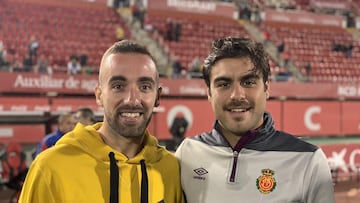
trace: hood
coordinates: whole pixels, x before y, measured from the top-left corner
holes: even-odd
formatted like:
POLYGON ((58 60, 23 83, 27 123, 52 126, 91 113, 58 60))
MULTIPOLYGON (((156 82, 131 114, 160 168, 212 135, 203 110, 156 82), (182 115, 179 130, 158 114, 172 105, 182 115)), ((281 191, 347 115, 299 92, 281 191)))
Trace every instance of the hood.
POLYGON ((145 160, 146 163, 149 164, 157 162, 162 158, 163 154, 164 148, 159 145, 157 139, 153 136, 146 130, 145 132, 144 145, 143 149, 133 158, 129 159, 123 154, 117 151, 111 147, 105 144, 97 130, 102 126, 102 121, 93 125, 86 126, 86 127, 79 123, 75 126, 74 130, 64 135, 56 144, 62 144, 71 145, 83 151, 98 160, 102 162, 109 162, 109 153, 113 152, 116 160, 123 162, 126 162, 130 164, 139 164, 141 160, 145 160))

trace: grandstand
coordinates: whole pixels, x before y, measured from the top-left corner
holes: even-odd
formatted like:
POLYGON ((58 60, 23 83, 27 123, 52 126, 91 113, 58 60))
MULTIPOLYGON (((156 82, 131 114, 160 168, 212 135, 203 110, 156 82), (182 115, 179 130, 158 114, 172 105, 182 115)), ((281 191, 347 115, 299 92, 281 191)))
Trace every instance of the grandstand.
POLYGON ((115 30, 119 26, 123 27, 125 31, 125 37, 129 37, 129 30, 116 11, 103 5, 78 1, 8 1, 3 1, 0 7, 1 28, 0 37, 4 43, 8 53, 7 56, 9 60, 14 59, 21 59, 27 54, 27 46, 31 36, 36 36, 41 47, 39 51, 38 55, 45 55, 52 65, 60 68, 53 71, 56 72, 66 72, 66 66, 70 56, 76 53, 80 54, 84 49, 88 55, 88 66, 98 67, 102 52, 117 39, 115 30))
POLYGON ((358 65, 360 61, 359 48, 359 41, 351 35, 347 30, 337 26, 329 26, 307 25, 268 22, 264 27, 264 30, 273 34, 271 40, 275 42, 284 41, 290 54, 292 63, 305 75, 304 67, 308 61, 312 67, 311 77, 314 82, 355 82, 359 81, 360 72, 359 71, 358 65), (347 50, 353 53, 349 53, 345 50, 334 51, 336 45, 353 46, 351 50, 347 50))
MULTIPOLYGON (((13 142, 20 144, 27 158, 27 165, 32 161, 30 154, 39 140, 53 129, 55 117, 62 111, 74 111, 81 106, 89 106, 95 111, 98 120, 102 118, 102 109, 97 106, 92 91, 97 82, 97 73, 101 55, 109 45, 118 40, 116 30, 120 27, 124 31, 123 38, 136 40, 147 45, 157 60, 162 77, 163 93, 161 105, 156 111, 148 128, 164 143, 172 138, 169 128, 171 121, 178 111, 184 111, 185 118, 190 122, 186 137, 209 129, 213 123, 213 116, 206 98, 206 88, 204 82, 190 74, 182 78, 172 78, 172 66, 174 57, 179 59, 182 69, 191 73, 191 63, 196 55, 202 60, 209 50, 211 39, 226 36, 246 36, 263 42, 270 57, 270 63, 273 74, 270 89, 271 97, 267 108, 274 116, 277 129, 290 132, 321 146, 330 160, 345 150, 343 160, 346 165, 346 170, 339 170, 339 180, 352 178, 358 175, 360 160, 358 154, 360 129, 360 43, 359 23, 355 21, 353 27, 348 27, 348 19, 342 15, 327 15, 323 12, 350 11, 354 14, 359 14, 360 1, 327 1, 327 5, 320 1, 299 0, 293 1, 241 1, 229 2, 177 0, 173 1, 157 0, 148 0, 146 5, 146 16, 142 25, 132 14, 131 7, 114 8, 110 1, 100 0, 87 1, 83 0, 2 0, 0 4, 0 40, 6 53, 7 64, 0 64, 0 154, 5 152, 4 147, 13 142), (40 45, 38 55, 44 55, 52 68, 52 74, 41 74, 34 71, 27 72, 14 69, 15 61, 22 61, 28 50, 28 44, 31 36, 35 36, 40 45), (67 64, 71 56, 86 52, 88 57, 87 66, 93 71, 72 75, 67 74, 67 64), (170 21, 181 25, 180 35, 178 39, 168 39, 167 25, 170 21), (240 8, 245 4, 250 7, 253 15, 249 18, 238 19, 240 8), (289 62, 285 65, 285 56, 278 53, 277 45, 284 40, 289 62), (346 52, 334 50, 334 44, 352 45, 351 56, 346 52), (311 66, 310 76, 306 75, 305 67, 308 61, 311 66), (269 38, 265 39, 263 33, 269 33, 269 38)), ((339 163, 335 162, 335 167, 340 169, 339 163)))

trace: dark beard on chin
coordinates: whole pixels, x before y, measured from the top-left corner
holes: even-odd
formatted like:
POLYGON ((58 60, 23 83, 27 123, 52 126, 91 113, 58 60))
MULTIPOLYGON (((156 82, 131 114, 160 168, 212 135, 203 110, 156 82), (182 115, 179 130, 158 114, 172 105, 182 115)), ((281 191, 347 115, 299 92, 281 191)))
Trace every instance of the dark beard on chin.
POLYGON ((115 133, 116 134, 126 138, 138 138, 144 135, 146 129, 151 119, 151 118, 152 117, 148 118, 146 122, 143 123, 139 126, 126 126, 121 124, 118 119, 107 119, 108 123, 110 127, 115 133))

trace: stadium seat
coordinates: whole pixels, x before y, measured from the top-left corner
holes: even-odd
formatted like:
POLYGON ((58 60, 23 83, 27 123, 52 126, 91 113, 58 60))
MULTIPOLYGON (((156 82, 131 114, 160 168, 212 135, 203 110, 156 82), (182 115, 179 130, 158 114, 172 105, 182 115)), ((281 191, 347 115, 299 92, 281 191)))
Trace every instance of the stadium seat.
POLYGON ((2 170, 1 175, 2 179, 6 180, 8 186, 16 190, 21 189, 21 184, 19 181, 19 176, 22 176, 25 171, 26 174, 27 168, 25 161, 25 155, 22 151, 21 145, 17 143, 9 143, 5 148, 5 153, 0 157, 1 159, 2 170))

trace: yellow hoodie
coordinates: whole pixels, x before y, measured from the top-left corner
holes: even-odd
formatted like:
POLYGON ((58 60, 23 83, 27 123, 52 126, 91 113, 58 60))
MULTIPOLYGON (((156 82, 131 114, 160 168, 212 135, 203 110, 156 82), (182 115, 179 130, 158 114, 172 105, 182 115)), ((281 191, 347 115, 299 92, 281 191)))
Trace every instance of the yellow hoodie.
POLYGON ((97 203, 107 202, 136 203, 181 203, 185 202, 180 182, 179 171, 179 165, 174 155, 158 145, 157 139, 145 131, 145 146, 137 156, 130 160, 124 155, 116 151, 104 143, 97 131, 103 123, 98 123, 94 125, 85 127, 80 124, 77 125, 73 131, 66 134, 57 142, 55 146, 48 149, 38 155, 32 164, 27 175, 20 197, 19 203, 51 203, 55 202, 70 203, 92 202, 97 203), (111 162, 108 154, 113 154, 115 159, 111 162))

